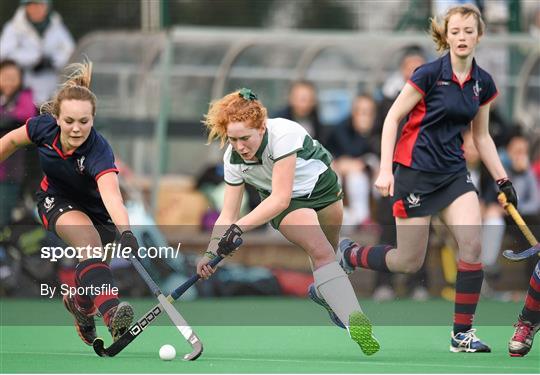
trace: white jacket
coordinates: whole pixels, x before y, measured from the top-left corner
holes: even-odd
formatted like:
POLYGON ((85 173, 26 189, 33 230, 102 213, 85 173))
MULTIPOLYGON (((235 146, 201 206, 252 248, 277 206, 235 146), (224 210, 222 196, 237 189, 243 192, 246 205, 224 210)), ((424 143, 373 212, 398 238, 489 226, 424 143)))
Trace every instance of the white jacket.
POLYGON ((26 17, 24 5, 17 9, 15 16, 4 26, 0 39, 0 59, 12 59, 25 69, 25 84, 33 90, 35 103, 39 105, 51 97, 56 89, 58 73, 67 63, 74 49, 74 40, 63 23, 60 15, 53 11, 50 16, 50 23, 41 37, 26 17), (49 57, 55 69, 45 69, 35 74, 32 69, 44 57, 49 57))

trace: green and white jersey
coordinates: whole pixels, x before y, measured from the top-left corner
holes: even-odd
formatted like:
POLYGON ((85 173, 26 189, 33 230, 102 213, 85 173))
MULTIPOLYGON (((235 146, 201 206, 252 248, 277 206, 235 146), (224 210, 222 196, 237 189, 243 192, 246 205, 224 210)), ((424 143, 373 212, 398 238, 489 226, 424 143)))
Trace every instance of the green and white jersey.
POLYGON ((297 153, 296 167, 292 194, 292 198, 310 196, 317 185, 323 182, 319 180, 319 176, 329 169, 332 158, 330 154, 318 141, 311 138, 303 127, 295 122, 281 118, 274 119, 267 119, 266 126, 267 128, 260 146, 256 153, 257 161, 246 161, 229 145, 224 155, 224 176, 225 182, 231 185, 239 185, 245 183, 252 185, 258 190, 266 194, 270 194, 272 187, 272 171, 275 162, 285 157, 297 153))

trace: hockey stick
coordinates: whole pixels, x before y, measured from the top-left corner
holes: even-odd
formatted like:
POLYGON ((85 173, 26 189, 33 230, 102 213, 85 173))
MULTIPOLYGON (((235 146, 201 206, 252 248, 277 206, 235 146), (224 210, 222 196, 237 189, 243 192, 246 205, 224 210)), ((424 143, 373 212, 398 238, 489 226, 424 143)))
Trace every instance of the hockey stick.
MULTIPOLYGON (((100 338, 96 338, 93 343, 93 348, 97 355, 104 357, 112 357, 116 355, 124 349, 137 337, 165 310, 168 315, 185 339, 189 342, 193 349, 191 353, 184 355, 184 360, 195 360, 202 354, 203 348, 202 343, 187 323, 176 309, 170 304, 176 300, 196 282, 200 279, 200 275, 194 275, 183 284, 173 291, 169 296, 165 297, 149 276, 144 268, 141 269, 149 278, 142 277, 146 281, 150 281, 154 285, 151 288, 154 293, 158 292, 157 296, 160 303, 153 307, 128 329, 120 338, 107 348, 104 347, 104 341, 100 338)), ((223 259, 220 255, 207 264, 213 268, 223 259)), ((135 265, 143 266, 135 259, 134 265, 139 272, 139 268, 135 265)))
POLYGON ((536 254, 540 255, 540 244, 534 235, 530 230, 521 216, 517 210, 512 203, 507 202, 506 196, 502 192, 498 197, 499 202, 503 207, 510 215, 532 247, 529 248, 521 252, 517 253, 512 250, 503 250, 503 256, 508 259, 514 261, 520 261, 530 257, 536 254))

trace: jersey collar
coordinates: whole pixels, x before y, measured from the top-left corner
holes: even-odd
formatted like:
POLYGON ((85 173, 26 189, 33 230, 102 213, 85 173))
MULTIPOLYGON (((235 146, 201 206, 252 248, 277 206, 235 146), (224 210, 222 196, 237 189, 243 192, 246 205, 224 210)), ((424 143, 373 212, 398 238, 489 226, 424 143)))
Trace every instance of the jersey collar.
POLYGON ((94 128, 92 128, 89 135, 87 139, 81 146, 69 153, 65 153, 63 152, 60 140, 60 129, 59 127, 57 133, 52 143, 52 147, 58 154, 62 159, 66 159, 69 157, 76 155, 82 155, 86 153, 90 148, 94 142, 95 138, 95 132, 94 128))
MULTIPOLYGON (((444 80, 451 81, 453 80, 454 75, 451 64, 451 60, 450 53, 448 53, 442 57, 442 74, 441 78, 444 80)), ((478 67, 475 58, 473 58, 471 69, 464 83, 465 83, 471 79, 474 79, 476 82, 479 78, 478 67)))
POLYGON ((262 164, 262 154, 268 143, 268 127, 265 131, 261 144, 258 149, 255 155, 257 159, 257 161, 247 161, 245 160, 233 149, 231 153, 231 157, 230 160, 231 164, 262 164))

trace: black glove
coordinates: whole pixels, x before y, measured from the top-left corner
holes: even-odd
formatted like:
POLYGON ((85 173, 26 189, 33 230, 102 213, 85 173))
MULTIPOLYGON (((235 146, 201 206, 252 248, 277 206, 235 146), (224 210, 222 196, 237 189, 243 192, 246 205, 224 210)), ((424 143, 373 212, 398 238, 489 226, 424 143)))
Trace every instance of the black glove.
POLYGON ((497 180, 497 184, 499 188, 499 192, 501 192, 505 194, 508 203, 511 203, 517 210, 518 204, 518 197, 516 192, 511 181, 509 179, 505 178, 503 179, 497 180))
POLYGON ((47 70, 54 69, 54 67, 51 59, 45 56, 41 58, 41 59, 33 68, 34 73, 38 73, 44 70, 47 70))
POLYGON ((218 244, 218 248, 217 253, 221 256, 225 256, 229 255, 237 248, 242 244, 242 240, 240 237, 244 232, 236 224, 232 224, 226 231, 221 238, 218 244))
POLYGON ((137 240, 133 233, 129 230, 126 230, 121 234, 119 243, 120 242, 122 249, 128 247, 131 249, 131 254, 136 257, 139 249, 139 245, 137 240))

